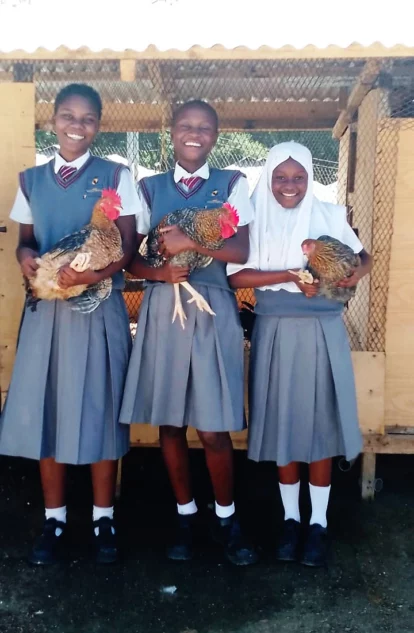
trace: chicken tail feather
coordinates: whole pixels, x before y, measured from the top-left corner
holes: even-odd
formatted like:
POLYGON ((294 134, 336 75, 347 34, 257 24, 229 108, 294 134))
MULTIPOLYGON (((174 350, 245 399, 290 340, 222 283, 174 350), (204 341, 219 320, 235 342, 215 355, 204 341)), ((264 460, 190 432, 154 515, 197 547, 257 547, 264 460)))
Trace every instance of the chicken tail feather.
POLYGON ((67 300, 71 305, 71 309, 85 314, 93 312, 104 300, 108 299, 112 291, 112 279, 109 278, 89 287, 81 294, 67 300))

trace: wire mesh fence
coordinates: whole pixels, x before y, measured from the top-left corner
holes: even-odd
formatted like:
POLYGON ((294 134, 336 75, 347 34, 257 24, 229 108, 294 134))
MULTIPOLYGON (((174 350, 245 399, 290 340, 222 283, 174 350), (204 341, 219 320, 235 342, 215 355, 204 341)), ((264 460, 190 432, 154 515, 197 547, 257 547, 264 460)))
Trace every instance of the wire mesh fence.
MULTIPOLYGON (((239 169, 245 173, 251 192, 258 180, 270 146, 286 140, 297 140, 310 148, 314 161, 314 193, 321 200, 347 205, 349 221, 365 246, 374 256, 374 266, 371 276, 360 283, 355 298, 346 306, 345 319, 353 350, 384 351, 389 258, 391 245, 398 136, 400 126, 414 126, 414 66, 412 60, 398 59, 385 63, 376 81, 349 123, 349 127, 340 140, 333 138, 332 130, 364 68, 365 59, 326 60, 203 61, 181 60, 138 61, 102 60, 0 61, 0 81, 34 82, 36 90, 36 162, 40 164, 50 160, 57 148, 51 124, 55 97, 59 89, 72 82, 89 83, 100 93, 104 106, 100 133, 93 147, 94 154, 129 165, 135 180, 171 168, 175 161, 168 127, 174 107, 190 99, 204 99, 216 108, 219 116, 221 133, 211 157, 211 165, 223 169, 239 169)), ((125 296, 131 323, 136 323, 143 294, 142 281, 127 276, 125 296)), ((253 291, 246 289, 237 292, 239 307, 243 309, 243 302, 254 305, 253 291)))

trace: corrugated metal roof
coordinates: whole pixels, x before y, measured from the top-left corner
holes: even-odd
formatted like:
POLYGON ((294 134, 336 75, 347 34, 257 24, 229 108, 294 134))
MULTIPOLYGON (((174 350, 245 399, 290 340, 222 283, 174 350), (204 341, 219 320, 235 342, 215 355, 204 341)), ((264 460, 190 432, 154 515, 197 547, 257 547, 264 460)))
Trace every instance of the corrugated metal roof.
POLYGON ((414 31, 408 18, 406 0, 395 0, 380 12, 378 2, 371 0, 349 0, 345 3, 334 3, 330 0, 317 0, 280 4, 270 0, 254 0, 244 6, 239 0, 116 0, 109 11, 102 10, 104 3, 97 0, 73 0, 63 8, 56 0, 2 0, 0 7, 0 51, 7 53, 18 50, 32 53, 40 48, 53 52, 63 46, 73 51, 83 47, 93 52, 130 50, 142 53, 146 51, 186 51, 195 57, 200 49, 210 49, 218 44, 224 49, 243 47, 256 51, 263 47, 288 54, 305 49, 309 52, 325 51, 331 45, 335 50, 348 49, 352 52, 372 49, 383 50, 385 55, 414 47, 414 31))

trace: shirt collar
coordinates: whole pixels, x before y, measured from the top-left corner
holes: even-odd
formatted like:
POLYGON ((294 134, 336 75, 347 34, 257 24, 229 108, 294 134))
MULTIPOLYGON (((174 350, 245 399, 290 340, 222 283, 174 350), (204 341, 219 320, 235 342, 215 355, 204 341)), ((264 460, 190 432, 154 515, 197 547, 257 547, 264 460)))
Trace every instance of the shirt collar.
POLYGON ((201 166, 197 171, 192 174, 188 172, 177 162, 175 166, 174 175, 174 179, 175 183, 179 183, 182 178, 186 178, 198 176, 206 180, 209 178, 209 167, 207 163, 201 166))
POLYGON ((85 154, 79 157, 75 161, 69 162, 65 161, 61 155, 57 152, 55 155, 54 170, 56 174, 57 174, 62 166, 69 166, 74 167, 79 170, 86 162, 89 159, 90 155, 89 149, 85 154))

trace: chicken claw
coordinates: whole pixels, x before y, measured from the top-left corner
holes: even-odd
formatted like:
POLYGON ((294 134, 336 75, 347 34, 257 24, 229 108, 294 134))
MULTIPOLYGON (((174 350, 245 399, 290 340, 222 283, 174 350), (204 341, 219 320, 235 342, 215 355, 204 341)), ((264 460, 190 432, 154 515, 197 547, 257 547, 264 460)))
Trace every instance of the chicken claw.
POLYGON ((181 284, 193 297, 186 302, 190 304, 194 302, 200 311, 205 311, 214 316, 217 315, 212 309, 208 303, 201 294, 196 291, 188 282, 181 282, 181 284))
POLYGON ((183 330, 185 326, 184 322, 187 318, 183 308, 180 295, 179 284, 174 284, 175 303, 174 307, 174 311, 172 320, 172 324, 178 315, 183 330))
POLYGON ((89 268, 89 264, 91 259, 91 253, 90 252, 86 253, 79 253, 70 264, 70 267, 77 272, 83 272, 89 268))
POLYGON ((312 275, 309 271, 305 270, 300 270, 302 271, 296 272, 291 270, 287 271, 299 277, 300 281, 305 284, 313 284, 314 280, 313 276, 312 275))

